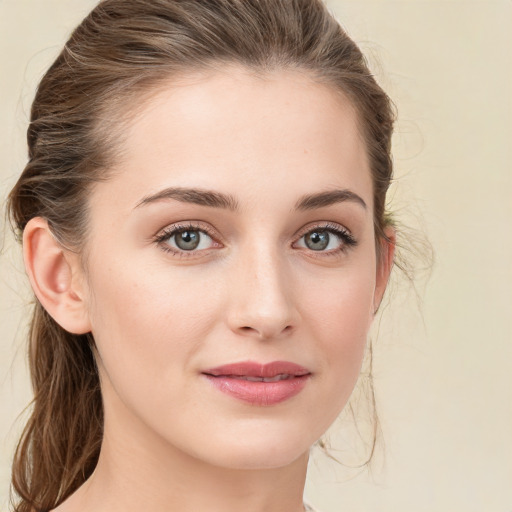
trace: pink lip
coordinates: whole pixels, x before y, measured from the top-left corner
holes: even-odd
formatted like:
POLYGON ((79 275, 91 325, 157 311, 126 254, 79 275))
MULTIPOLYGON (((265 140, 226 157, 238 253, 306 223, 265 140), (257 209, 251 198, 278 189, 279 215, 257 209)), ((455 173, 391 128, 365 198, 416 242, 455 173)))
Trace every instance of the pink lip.
POLYGON ((309 370, 294 363, 283 361, 277 361, 265 364, 248 361, 219 366, 202 372, 209 381, 219 390, 240 400, 256 405, 273 405, 284 401, 298 394, 305 386, 308 378, 311 374, 309 370), (264 381, 245 380, 247 378, 271 379, 279 376, 286 377, 272 382, 264 381))

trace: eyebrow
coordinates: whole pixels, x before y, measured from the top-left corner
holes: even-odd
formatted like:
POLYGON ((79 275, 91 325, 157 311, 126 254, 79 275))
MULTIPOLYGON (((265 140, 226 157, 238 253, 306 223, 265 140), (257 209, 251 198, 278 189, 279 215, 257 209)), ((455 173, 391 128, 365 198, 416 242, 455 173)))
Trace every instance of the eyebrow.
POLYGON ((329 206, 335 204, 347 201, 354 202, 360 205, 367 210, 367 206, 364 200, 357 194, 347 189, 338 189, 306 195, 305 195, 298 200, 295 206, 295 209, 300 210, 310 210, 329 206))
POLYGON ((233 211, 239 210, 239 204, 233 196, 226 194, 209 190, 192 188, 170 187, 156 193, 145 197, 137 204, 135 208, 155 202, 167 199, 171 199, 186 203, 196 204, 209 207, 227 209, 233 211))
MULTIPOLYGON (((196 204, 209 207, 226 209, 232 211, 239 211, 239 206, 238 202, 234 197, 230 195, 214 191, 194 188, 170 187, 153 194, 145 197, 137 204, 135 208, 163 200, 170 199, 176 200, 182 202, 196 204)), ((342 202, 349 201, 357 203, 365 209, 367 208, 365 201, 357 194, 347 189, 339 189, 310 194, 302 196, 295 205, 295 209, 305 211, 325 207, 342 202)))

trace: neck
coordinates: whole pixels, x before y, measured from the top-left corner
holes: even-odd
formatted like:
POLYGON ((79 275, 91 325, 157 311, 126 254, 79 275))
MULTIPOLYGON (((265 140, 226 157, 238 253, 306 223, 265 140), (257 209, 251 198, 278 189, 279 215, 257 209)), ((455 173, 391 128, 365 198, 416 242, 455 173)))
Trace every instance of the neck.
MULTIPOLYGON (((132 454, 130 465, 107 462, 105 454, 89 484, 89 489, 96 485, 102 500, 108 495, 110 503, 103 509, 111 511, 119 510, 125 512, 148 510, 155 512, 188 512, 192 510, 208 510, 208 512, 281 512, 285 510, 293 512, 303 512, 302 499, 307 463, 307 456, 303 456, 286 467, 257 470, 237 470, 214 467, 195 460, 185 460, 186 456, 179 456, 158 467, 153 465, 145 464, 132 454), (122 467, 129 467, 131 471, 117 471, 122 467)), ((100 511, 99 502, 93 509, 100 511)))

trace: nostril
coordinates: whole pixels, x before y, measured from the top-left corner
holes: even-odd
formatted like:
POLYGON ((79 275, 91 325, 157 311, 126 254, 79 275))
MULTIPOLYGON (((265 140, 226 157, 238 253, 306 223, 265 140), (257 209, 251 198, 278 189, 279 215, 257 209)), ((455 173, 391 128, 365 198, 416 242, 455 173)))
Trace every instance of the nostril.
POLYGON ((239 332, 247 334, 257 334, 262 337, 267 338, 273 337, 277 335, 281 335, 285 333, 288 333, 293 330, 293 325, 287 325, 279 333, 272 331, 267 331, 264 329, 259 329, 255 327, 247 326, 243 326, 239 327, 239 332))

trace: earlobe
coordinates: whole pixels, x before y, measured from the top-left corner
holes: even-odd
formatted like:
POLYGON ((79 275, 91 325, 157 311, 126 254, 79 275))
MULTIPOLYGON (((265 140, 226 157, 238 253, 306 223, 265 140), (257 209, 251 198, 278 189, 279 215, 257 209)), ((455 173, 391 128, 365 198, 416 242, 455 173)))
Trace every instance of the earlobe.
POLYGON ((374 314, 376 314, 379 308, 388 283, 389 277, 393 266, 396 243, 396 232, 394 228, 388 227, 385 231, 386 237, 380 240, 380 249, 377 263, 376 278, 376 284, 374 298, 374 314))
POLYGON ((45 309, 62 328, 74 334, 84 334, 90 331, 89 317, 79 276, 81 275, 78 262, 78 258, 67 251, 56 239, 50 229, 46 220, 40 217, 35 217, 28 222, 23 234, 23 252, 25 267, 33 290, 37 298, 45 309))

